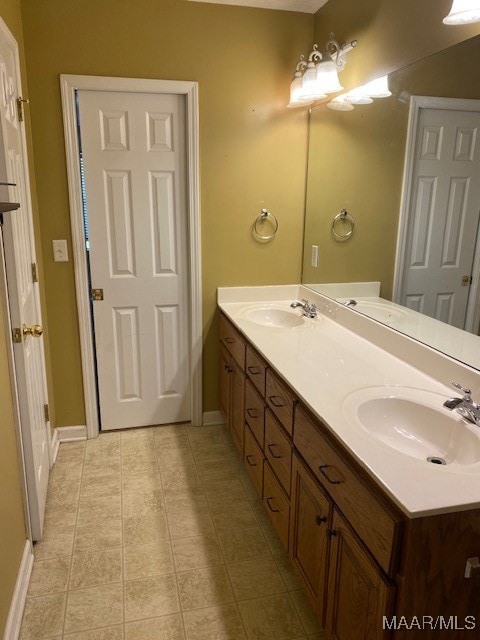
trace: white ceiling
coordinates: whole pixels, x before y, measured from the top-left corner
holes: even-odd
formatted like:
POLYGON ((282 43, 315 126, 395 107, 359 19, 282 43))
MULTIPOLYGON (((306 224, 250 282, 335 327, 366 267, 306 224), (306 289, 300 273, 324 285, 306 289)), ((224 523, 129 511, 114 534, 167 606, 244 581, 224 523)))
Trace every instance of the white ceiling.
POLYGON ((245 6, 270 9, 291 11, 309 13, 313 14, 329 0, 192 0, 190 1, 202 2, 206 2, 229 5, 245 6))

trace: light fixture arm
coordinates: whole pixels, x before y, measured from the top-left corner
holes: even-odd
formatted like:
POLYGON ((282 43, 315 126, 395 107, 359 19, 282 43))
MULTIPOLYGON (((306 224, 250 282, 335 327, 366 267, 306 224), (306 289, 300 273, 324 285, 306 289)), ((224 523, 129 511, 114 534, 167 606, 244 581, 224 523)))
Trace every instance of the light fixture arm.
POLYGON ((305 60, 305 56, 302 54, 296 66, 295 70, 295 74, 298 74, 296 73, 302 74, 306 68, 307 64, 305 60))
POLYGON ((308 62, 318 62, 322 59, 322 55, 318 50, 318 45, 314 43, 313 48, 313 49, 308 58, 308 62))

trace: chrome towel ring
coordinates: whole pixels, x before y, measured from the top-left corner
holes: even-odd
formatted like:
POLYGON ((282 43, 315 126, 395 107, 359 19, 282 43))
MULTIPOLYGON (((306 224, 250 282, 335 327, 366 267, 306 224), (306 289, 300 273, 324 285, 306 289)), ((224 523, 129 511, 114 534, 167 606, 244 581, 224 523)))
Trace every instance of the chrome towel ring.
POLYGON ((259 239, 264 240, 269 240, 273 238, 276 234, 278 229, 278 221, 276 217, 270 212, 266 209, 262 209, 260 214, 255 220, 253 229, 255 234, 259 239))
POLYGON ((335 239, 344 241, 348 239, 352 236, 355 226, 355 221, 353 217, 348 213, 346 209, 342 209, 334 218, 332 224, 332 233, 335 239))

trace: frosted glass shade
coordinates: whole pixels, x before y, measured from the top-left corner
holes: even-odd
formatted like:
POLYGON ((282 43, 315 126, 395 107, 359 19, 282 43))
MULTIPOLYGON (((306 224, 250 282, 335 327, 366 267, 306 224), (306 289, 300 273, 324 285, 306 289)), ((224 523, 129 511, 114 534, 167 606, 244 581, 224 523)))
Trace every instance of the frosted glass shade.
POLYGON ((367 83, 360 88, 361 92, 368 96, 372 98, 384 98, 388 97, 392 95, 389 89, 388 82, 388 74, 379 78, 373 80, 367 83))
POLYGON ((349 93, 345 95, 345 101, 352 104, 357 105, 362 105, 371 104, 374 100, 364 92, 364 86, 353 89, 349 93))
POLYGON ((443 19, 443 23, 449 25, 457 25, 471 23, 480 21, 480 0, 453 0, 452 7, 449 14, 443 19))
POLYGON ((303 80, 301 72, 296 72, 293 80, 290 86, 290 101, 286 108, 292 108, 303 107, 309 105, 312 101, 308 99, 302 98, 302 84, 303 80))
POLYGON ((317 70, 313 62, 309 62, 303 76, 301 96, 304 100, 311 101, 321 99, 326 97, 326 93, 322 91, 317 80, 317 70))
POLYGON ((317 69, 317 82, 321 90, 324 94, 328 94, 341 91, 343 88, 339 81, 337 67, 333 61, 328 60, 319 63, 317 69))
POLYGON ((345 101, 346 93, 341 95, 334 98, 334 99, 327 103, 327 107, 334 110, 343 111, 350 111, 354 109, 353 104, 345 101))

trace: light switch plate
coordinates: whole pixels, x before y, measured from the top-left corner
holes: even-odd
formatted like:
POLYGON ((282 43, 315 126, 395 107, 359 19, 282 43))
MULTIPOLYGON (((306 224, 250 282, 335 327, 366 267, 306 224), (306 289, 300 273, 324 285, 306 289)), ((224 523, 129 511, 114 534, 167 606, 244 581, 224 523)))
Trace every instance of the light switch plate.
POLYGON ((319 249, 317 245, 312 245, 311 262, 311 266, 314 267, 318 267, 319 259, 319 249))
POLYGON ((64 239, 61 239, 52 241, 53 251, 53 257, 55 262, 68 262, 68 254, 67 241, 64 239))

